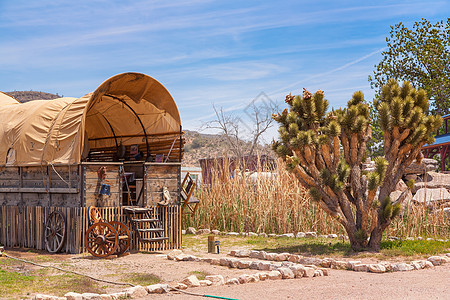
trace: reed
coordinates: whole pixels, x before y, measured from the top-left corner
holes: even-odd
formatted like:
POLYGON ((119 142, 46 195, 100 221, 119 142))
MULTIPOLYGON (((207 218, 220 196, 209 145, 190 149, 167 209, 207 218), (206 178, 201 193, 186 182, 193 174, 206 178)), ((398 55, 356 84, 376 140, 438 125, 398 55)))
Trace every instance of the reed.
MULTIPOLYGON (((230 160, 224 159, 223 168, 213 168, 212 173, 212 180, 210 185, 204 185, 198 190, 196 195, 200 200, 200 206, 195 216, 185 215, 183 219, 184 228, 190 227, 216 229, 222 231, 269 233, 280 234, 313 231, 320 235, 333 233, 340 234, 345 232, 342 226, 317 206, 309 197, 309 193, 285 168, 283 162, 278 161, 275 168, 272 172, 276 175, 272 178, 266 178, 258 177, 255 181, 248 173, 230 172, 229 168, 230 160)), ((402 216, 395 219, 385 234, 401 237, 416 236, 443 238, 450 236, 450 226, 449 217, 444 212, 432 213, 428 207, 422 206, 409 205, 405 210, 402 216)), ((258 167, 258 172, 268 171, 267 165, 258 167)))

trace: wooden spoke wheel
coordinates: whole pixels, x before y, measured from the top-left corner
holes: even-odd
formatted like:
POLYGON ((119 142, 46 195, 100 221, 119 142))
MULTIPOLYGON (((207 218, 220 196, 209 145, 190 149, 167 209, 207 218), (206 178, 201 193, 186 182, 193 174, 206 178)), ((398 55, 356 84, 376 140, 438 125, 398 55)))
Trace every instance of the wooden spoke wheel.
POLYGON ((85 237, 85 244, 87 249, 93 256, 100 257, 106 257, 110 255, 114 254, 119 244, 119 237, 118 233, 111 224, 103 222, 99 222, 94 224, 88 228, 85 237))
POLYGON ((112 225, 116 230, 118 232, 119 238, 118 246, 115 253, 116 255, 120 255, 122 254, 129 248, 131 240, 131 234, 127 226, 123 223, 116 221, 112 221, 108 223, 112 225))
POLYGON ((66 224, 64 216, 61 212, 53 211, 47 218, 45 225, 45 233, 44 231, 45 238, 45 244, 47 251, 51 253, 55 253, 61 250, 64 244, 65 239, 66 235, 66 224))

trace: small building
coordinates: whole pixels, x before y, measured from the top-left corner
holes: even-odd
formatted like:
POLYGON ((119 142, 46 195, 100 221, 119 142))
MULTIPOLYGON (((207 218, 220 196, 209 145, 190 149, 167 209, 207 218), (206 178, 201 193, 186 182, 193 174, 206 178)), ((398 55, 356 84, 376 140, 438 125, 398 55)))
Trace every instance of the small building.
POLYGON ((449 122, 450 124, 450 114, 442 116, 443 122, 443 128, 439 129, 435 138, 435 142, 432 144, 427 144, 423 146, 422 150, 424 157, 428 158, 432 158, 436 155, 440 155, 441 161, 441 168, 442 172, 447 172, 446 167, 446 163, 447 159, 450 159, 450 133, 449 131, 450 127, 449 122))
POLYGON ((84 235, 89 224, 88 207, 96 206, 105 221, 121 221, 131 226, 131 220, 124 215, 125 210, 135 213, 137 208, 150 213, 162 228, 159 238, 155 238, 152 229, 142 230, 142 236, 133 230, 131 244, 132 249, 150 251, 177 248, 181 247, 181 213, 180 204, 181 162, 183 155, 184 140, 180 117, 175 101, 163 85, 151 77, 140 73, 123 73, 110 78, 101 84, 95 91, 80 98, 60 98, 52 100, 39 100, 21 103, 6 94, 0 93, 0 244, 9 247, 23 247, 39 249, 46 249, 45 227, 51 212, 58 211, 64 220, 65 232, 61 252, 78 253, 85 251, 84 235), (171 200, 167 205, 160 205, 162 199, 171 200))
POLYGON ((202 180, 202 171, 201 167, 191 167, 183 166, 185 167, 181 167, 181 177, 184 178, 188 172, 190 176, 195 183, 196 184, 196 188, 201 186, 202 180))
POLYGON ((239 171, 248 171, 252 172, 269 170, 273 170, 276 163, 275 160, 267 155, 252 155, 250 156, 245 156, 240 160, 235 157, 204 158, 199 160, 202 172, 202 183, 207 184, 211 184, 213 175, 212 171, 219 171, 223 175, 233 177, 237 169, 242 169, 239 171))

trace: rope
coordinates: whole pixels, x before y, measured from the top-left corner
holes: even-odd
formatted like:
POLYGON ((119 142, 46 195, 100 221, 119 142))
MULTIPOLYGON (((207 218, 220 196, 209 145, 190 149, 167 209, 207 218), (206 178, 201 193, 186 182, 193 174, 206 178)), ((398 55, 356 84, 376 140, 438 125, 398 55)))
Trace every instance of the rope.
POLYGON ((53 266, 43 265, 30 261, 10 256, 7 254, 3 252, 2 254, 6 257, 11 259, 20 261, 41 267, 46 268, 51 268, 64 272, 68 273, 72 273, 76 275, 87 277, 93 280, 111 284, 120 285, 128 285, 134 287, 135 285, 128 283, 115 282, 101 279, 97 278, 84 274, 73 271, 61 269, 61 268, 53 266))
POLYGON ((172 150, 176 141, 177 141, 178 137, 176 137, 173 142, 166 158, 165 162, 167 162, 171 153, 172 150))
MULTIPOLYGON (((63 179, 63 178, 56 170, 53 164, 50 163, 51 166, 54 171, 60 179, 70 187, 70 183, 63 179)), ((69 166, 69 175, 70 173, 70 164, 69 166)))
POLYGON ((218 299, 235 300, 240 300, 238 299, 225 297, 219 296, 210 295, 197 293, 189 292, 176 288, 172 287, 169 287, 172 289, 182 293, 195 296, 206 297, 218 299))

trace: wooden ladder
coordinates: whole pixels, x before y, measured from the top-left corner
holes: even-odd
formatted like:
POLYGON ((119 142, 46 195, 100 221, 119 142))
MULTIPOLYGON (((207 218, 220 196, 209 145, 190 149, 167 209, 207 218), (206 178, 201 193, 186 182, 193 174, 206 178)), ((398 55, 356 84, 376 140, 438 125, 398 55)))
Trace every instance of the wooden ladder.
POLYGON ((169 239, 168 237, 164 237, 164 228, 162 228, 161 219, 152 217, 153 208, 136 208, 138 207, 131 208, 127 207, 123 209, 128 219, 131 224, 133 230, 137 235, 140 242, 145 243, 161 242, 169 239), (150 237, 142 237, 142 233, 150 233, 150 237))

